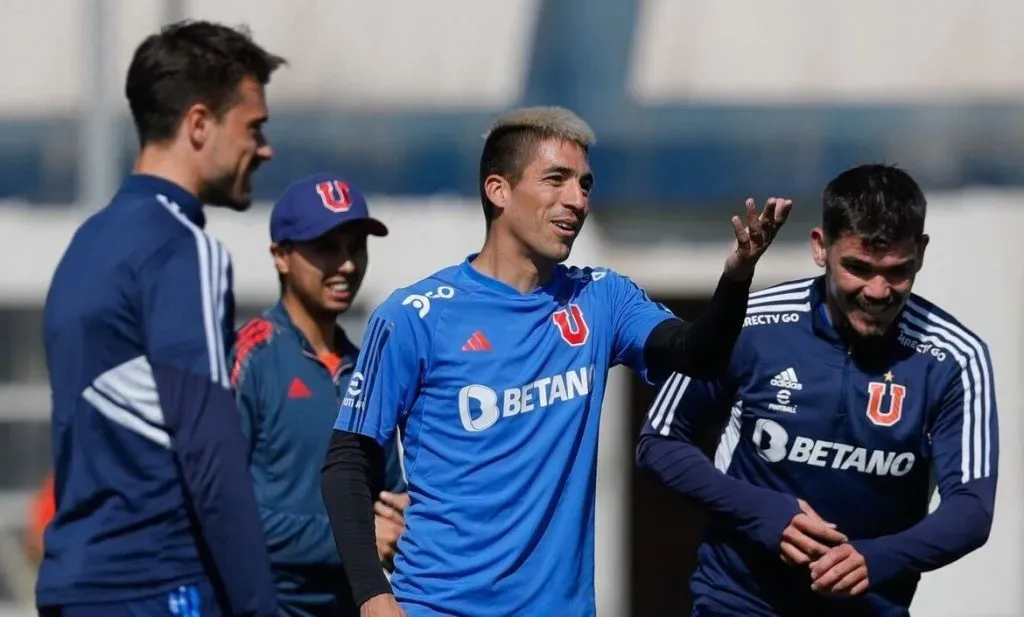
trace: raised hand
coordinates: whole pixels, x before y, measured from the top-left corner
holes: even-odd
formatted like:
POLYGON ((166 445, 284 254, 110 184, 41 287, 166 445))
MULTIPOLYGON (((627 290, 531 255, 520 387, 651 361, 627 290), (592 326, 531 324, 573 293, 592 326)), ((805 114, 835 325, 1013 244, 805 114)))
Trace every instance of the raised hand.
POLYGON ((778 231, 786 221, 792 206, 792 200, 772 197, 768 199, 760 214, 757 213, 755 201, 751 198, 746 199, 746 225, 737 215, 731 219, 736 239, 732 251, 726 261, 725 268, 725 275, 736 280, 746 280, 752 277, 756 263, 774 239, 778 231))

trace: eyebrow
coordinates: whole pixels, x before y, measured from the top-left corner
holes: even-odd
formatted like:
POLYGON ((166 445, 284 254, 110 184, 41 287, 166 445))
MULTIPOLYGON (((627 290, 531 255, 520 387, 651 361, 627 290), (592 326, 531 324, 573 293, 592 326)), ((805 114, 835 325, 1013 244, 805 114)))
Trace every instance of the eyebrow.
MULTIPOLYGON (((556 165, 545 170, 544 175, 549 175, 553 173, 556 173, 567 176, 576 176, 578 175, 575 169, 565 166, 560 166, 556 165)), ((587 183, 594 184, 594 175, 592 171, 588 171, 580 176, 581 183, 587 183)))
POLYGON ((884 266, 876 266, 866 260, 853 256, 844 256, 839 261, 845 265, 860 265, 879 270, 892 270, 906 267, 911 265, 915 262, 916 257, 909 257, 899 262, 884 266))
POLYGON ((553 173, 559 173, 563 175, 573 176, 576 175, 575 169, 566 166, 562 166, 556 165, 550 167, 545 170, 545 175, 553 173))

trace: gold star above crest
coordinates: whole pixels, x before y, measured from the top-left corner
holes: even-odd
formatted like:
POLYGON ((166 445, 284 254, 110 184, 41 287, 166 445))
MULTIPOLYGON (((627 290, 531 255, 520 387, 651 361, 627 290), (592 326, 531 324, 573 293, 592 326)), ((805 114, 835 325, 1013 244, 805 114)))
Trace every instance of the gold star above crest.
POLYGON ((894 377, 894 375, 891 370, 886 372, 883 376, 886 382, 892 382, 894 377))

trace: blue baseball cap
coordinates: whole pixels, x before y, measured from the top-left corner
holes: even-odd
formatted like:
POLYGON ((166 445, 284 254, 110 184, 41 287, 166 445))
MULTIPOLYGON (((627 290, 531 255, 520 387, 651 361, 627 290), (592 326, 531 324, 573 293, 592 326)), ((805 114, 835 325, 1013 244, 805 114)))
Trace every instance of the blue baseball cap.
POLYGON ((302 242, 315 239, 337 227, 349 223, 362 222, 370 235, 386 236, 389 230, 382 222, 370 216, 366 199, 362 193, 336 174, 320 173, 291 183, 274 204, 270 219, 270 234, 272 242, 279 243, 287 241, 302 242))

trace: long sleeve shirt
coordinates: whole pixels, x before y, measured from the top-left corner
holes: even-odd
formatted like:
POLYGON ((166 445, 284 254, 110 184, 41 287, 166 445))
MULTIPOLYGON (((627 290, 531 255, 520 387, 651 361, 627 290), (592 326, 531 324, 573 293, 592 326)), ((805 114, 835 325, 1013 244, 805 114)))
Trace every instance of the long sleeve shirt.
POLYGON ((848 347, 830 323, 823 305, 823 277, 787 283, 751 294, 743 330, 725 374, 714 380, 700 380, 678 373, 665 380, 648 413, 637 450, 637 463, 668 487, 707 506, 714 516, 698 556, 699 565, 692 581, 695 603, 712 611, 753 615, 819 614, 864 615, 906 615, 921 573, 947 565, 985 543, 991 526, 998 468, 998 422, 991 362, 986 344, 957 320, 923 298, 913 295, 889 335, 872 345, 848 347), (781 533, 800 509, 796 499, 805 499, 825 520, 836 524, 867 561, 870 587, 864 596, 847 600, 823 598, 811 591, 807 570, 788 566, 780 560, 781 533), (711 430, 721 435, 713 462, 695 445, 711 430), (937 487, 942 503, 929 514, 932 489, 937 487))
POLYGON ((230 258, 225 248, 205 231, 201 202, 182 188, 155 176, 128 177, 109 205, 88 219, 74 235, 54 274, 44 309, 46 354, 53 393, 52 442, 56 514, 45 536, 46 548, 37 585, 37 603, 41 606, 136 599, 205 579, 218 585, 231 613, 238 615, 277 615, 267 553, 245 457, 244 441, 230 387, 226 359, 232 336, 234 308, 230 258))

